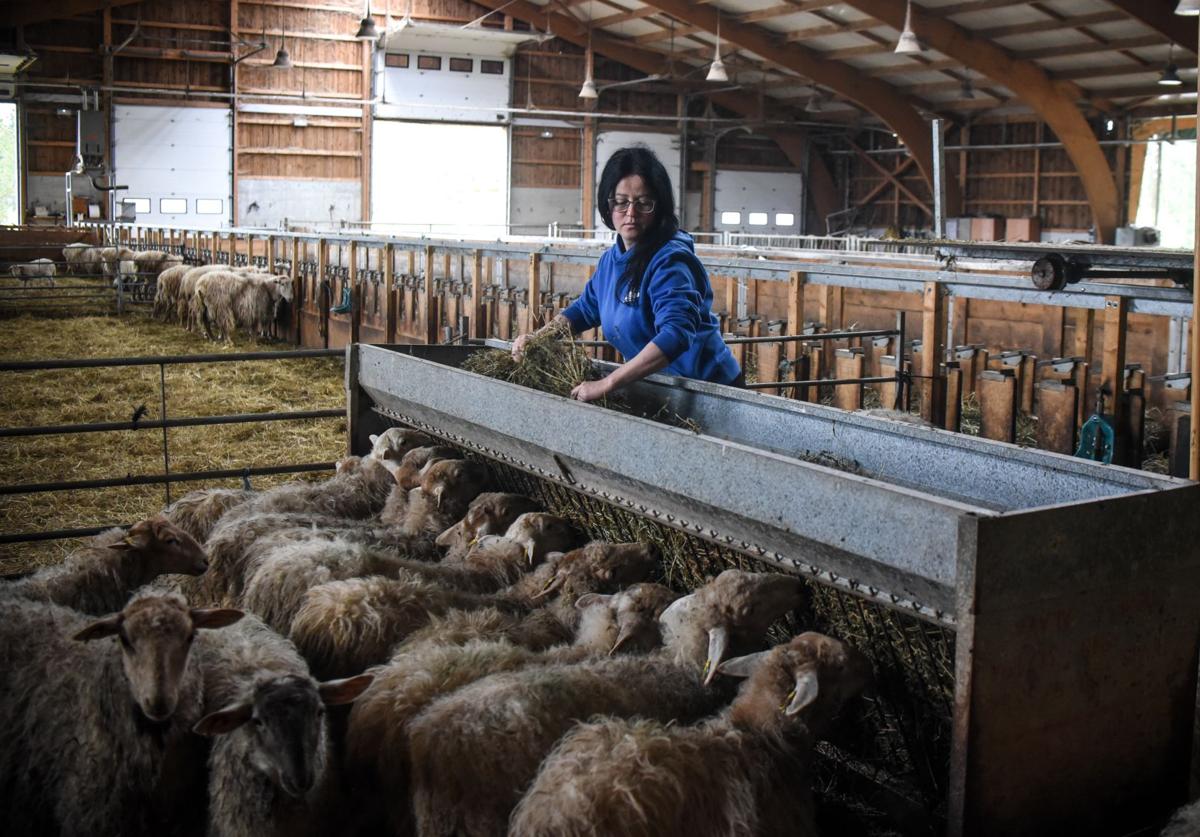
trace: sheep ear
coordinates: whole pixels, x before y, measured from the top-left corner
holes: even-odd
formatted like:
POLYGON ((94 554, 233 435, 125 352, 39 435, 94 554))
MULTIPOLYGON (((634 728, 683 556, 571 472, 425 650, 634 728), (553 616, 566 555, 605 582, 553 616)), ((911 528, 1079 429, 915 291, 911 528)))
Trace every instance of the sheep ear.
POLYGON ((213 736, 230 733, 250 721, 253 715, 253 704, 249 702, 235 704, 209 714, 198 721, 192 728, 195 733, 206 736, 213 736))
POLYGON ((148 520, 142 520, 132 526, 123 538, 109 547, 114 550, 121 551, 139 548, 145 548, 149 543, 152 537, 152 523, 148 520))
POLYGON ((369 434, 369 440, 372 446, 374 446, 380 438, 378 434, 369 434))
POLYGON ((735 677, 748 678, 770 652, 763 651, 727 660, 719 664, 717 668, 719 673, 735 677))
POLYGON ((115 635, 119 632, 120 614, 116 614, 93 622, 75 634, 72 638, 76 641, 86 642, 115 635))
POLYGON ((189 611, 195 628, 215 629, 221 628, 232 624, 242 619, 245 614, 241 610, 225 608, 212 608, 206 609, 194 608, 189 611))
POLYGON ((322 702, 326 705, 339 705, 352 702, 361 695, 374 680, 374 674, 362 674, 354 677, 320 683, 318 689, 322 702))
POLYGON ((819 690, 817 672, 811 668, 806 668, 797 674, 791 699, 784 709, 785 714, 789 716, 794 715, 815 701, 819 690))
POLYGON ((449 546, 461 538, 465 527, 465 521, 460 521, 439 534, 435 541, 436 545, 442 547, 449 546))
POLYGON ((729 632, 725 626, 719 626, 708 630, 709 640, 708 653, 704 668, 704 685, 709 685, 715 676, 718 667, 722 663, 729 644, 729 632))
POLYGON ((578 598, 575 605, 577 609, 584 610, 595 605, 607 605, 612 598, 611 595, 592 593, 587 593, 578 598))

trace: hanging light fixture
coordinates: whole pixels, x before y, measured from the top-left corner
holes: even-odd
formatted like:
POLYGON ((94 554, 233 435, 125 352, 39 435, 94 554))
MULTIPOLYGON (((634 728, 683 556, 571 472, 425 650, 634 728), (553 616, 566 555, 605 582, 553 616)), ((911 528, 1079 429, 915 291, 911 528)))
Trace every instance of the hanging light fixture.
POLYGON ((1178 74, 1178 69, 1173 60, 1173 44, 1169 47, 1168 62, 1161 75, 1157 83, 1162 86, 1172 87, 1181 85, 1182 81, 1178 74))
POLYGON ((825 100, 824 94, 818 89, 814 89, 814 92, 806 104, 804 109, 806 113, 812 113, 814 114, 823 112, 825 100))
POLYGON ((1180 0, 1173 14, 1183 16, 1195 16, 1200 15, 1200 0, 1180 0))
POLYGON ((272 67, 280 69, 291 69, 293 66, 288 50, 286 48, 286 30, 283 30, 280 47, 272 64, 272 67))
POLYGON ((367 15, 360 22, 360 26, 355 36, 355 39, 373 41, 378 40, 380 36, 373 18, 367 15))
POLYGON ((585 56, 585 78, 578 94, 579 99, 598 99, 598 92, 593 77, 593 61, 594 57, 591 38, 592 32, 592 19, 591 8, 589 4, 589 13, 587 45, 585 56))
POLYGON ((904 26, 894 51, 895 54, 915 54, 923 52, 924 48, 913 31, 912 26, 912 0, 907 0, 904 26))
POLYGON ((716 41, 714 49, 714 58, 707 74, 706 81, 711 82, 728 82, 728 77, 725 66, 720 55, 720 24, 721 20, 720 11, 718 8, 717 13, 717 20, 716 41))

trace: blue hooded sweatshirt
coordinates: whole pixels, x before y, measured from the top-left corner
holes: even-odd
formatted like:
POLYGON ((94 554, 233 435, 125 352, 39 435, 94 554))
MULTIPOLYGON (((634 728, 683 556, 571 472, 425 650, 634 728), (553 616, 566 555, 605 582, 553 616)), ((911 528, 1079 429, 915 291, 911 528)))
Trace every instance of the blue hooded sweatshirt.
POLYGON ((651 341, 671 360, 665 371, 671 374, 723 384, 732 383, 742 371, 720 335, 718 318, 712 313, 713 292, 705 269, 695 254, 693 239, 682 230, 660 247, 648 265, 638 293, 630 298, 627 284, 621 285, 620 280, 631 254, 620 239, 600 257, 595 274, 586 285, 581 296, 562 312, 577 333, 600 325, 606 339, 627 359, 635 356, 651 341))

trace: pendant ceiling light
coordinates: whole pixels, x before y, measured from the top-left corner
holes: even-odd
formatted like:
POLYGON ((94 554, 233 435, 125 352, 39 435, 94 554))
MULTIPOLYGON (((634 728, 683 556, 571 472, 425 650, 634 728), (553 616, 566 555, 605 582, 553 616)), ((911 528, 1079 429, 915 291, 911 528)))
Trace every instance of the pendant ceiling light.
POLYGON ((915 54, 923 52, 924 48, 913 31, 912 26, 912 0, 907 0, 904 26, 894 51, 895 54, 915 54))
POLYGON ((1178 69, 1173 60, 1173 44, 1169 48, 1168 61, 1157 83, 1163 86, 1171 87, 1183 85, 1178 73, 1178 69))
POLYGON ((1173 14, 1183 16, 1195 16, 1200 15, 1200 0, 1180 0, 1173 14))
POLYGON ((725 66, 720 55, 720 12, 718 9, 717 16, 717 20, 716 43, 714 49, 714 58, 707 74, 706 81, 711 82, 728 82, 728 77, 725 66))
POLYGON ((283 30, 280 47, 272 64, 272 67, 280 69, 291 69, 293 66, 288 50, 286 48, 286 30, 283 30))
POLYGON ((592 9, 589 3, 588 19, 587 46, 585 56, 585 78, 578 94, 579 98, 594 100, 598 98, 598 93, 593 76, 593 66, 594 56, 592 48, 592 9))

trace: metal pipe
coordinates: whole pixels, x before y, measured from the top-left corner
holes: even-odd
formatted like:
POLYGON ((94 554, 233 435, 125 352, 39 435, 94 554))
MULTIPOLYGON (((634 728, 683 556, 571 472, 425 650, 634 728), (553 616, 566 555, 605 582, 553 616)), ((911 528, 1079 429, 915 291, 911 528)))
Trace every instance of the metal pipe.
MULTIPOLYGON (((1200 355, 1200 188, 1196 188, 1195 229, 1193 245, 1193 294, 1190 341, 1190 359, 1192 379, 1190 394, 1190 420, 1189 479, 1196 481, 1200 480, 1200 426, 1197 421, 1200 416, 1200 355)), ((1197 126, 1200 127, 1200 75, 1197 79, 1198 98, 1197 103, 1197 126)), ((1200 185, 1200 141, 1196 144, 1197 164, 1197 180, 1200 185)), ((1197 26, 1200 31, 1200 17, 1197 26)))
POLYGON ((118 487, 162 484, 166 482, 181 482, 281 474, 334 470, 337 463, 331 462, 294 465, 274 466, 178 473, 167 475, 145 475, 120 478, 61 482, 35 483, 0 486, 0 496, 118 487))
POLYGON ((13 371, 35 371, 55 369, 98 368, 157 365, 161 363, 174 364, 209 363, 313 357, 344 357, 344 349, 301 349, 290 351, 253 352, 236 353, 114 358, 89 358, 40 361, 20 361, 0 363, 0 372, 13 371))
POLYGON ((931 123, 932 137, 934 216, 934 236, 938 239, 943 239, 945 230, 945 212, 946 192, 944 175, 945 163, 945 157, 944 138, 942 130, 943 120, 934 118, 931 123))
POLYGON ((745 383, 745 389, 758 389, 780 387, 789 387, 813 385, 830 385, 835 386, 857 384, 895 382, 896 376, 885 376, 839 379, 814 379, 757 383, 745 383))
MULTIPOLYGON (((1000 150, 1060 149, 1064 147, 1061 143, 1053 142, 1032 143, 992 144, 944 146, 944 151, 949 152, 1000 150)), ((1165 139, 1123 140, 1124 139, 1096 141, 1099 146, 1125 147, 1156 144, 1169 141, 1165 139)), ((865 152, 869 155, 908 154, 909 150, 904 146, 894 148, 872 149, 865 152)), ((827 152, 834 155, 856 156, 857 152, 850 150, 833 149, 827 152)), ((1187 142, 1195 140, 1176 139, 1175 142, 1187 142)))
POLYGON ((0 427, 0 438, 79 434, 83 433, 176 428, 184 427, 225 425, 247 423, 344 417, 345 409, 324 409, 318 410, 271 413, 255 413, 218 416, 196 417, 130 422, 85 423, 28 427, 0 427))

